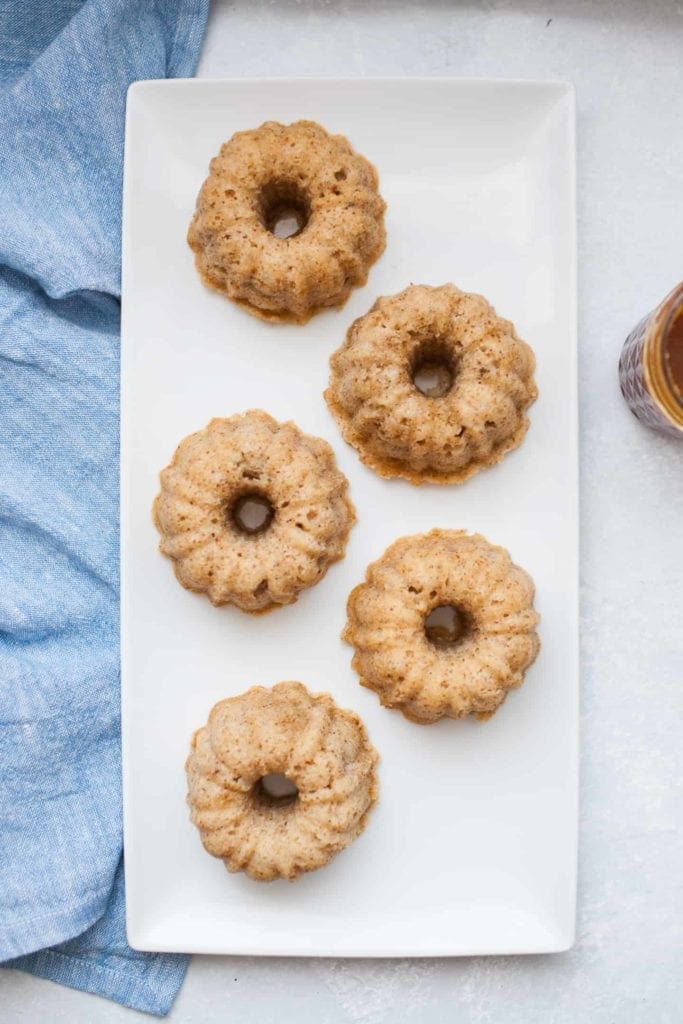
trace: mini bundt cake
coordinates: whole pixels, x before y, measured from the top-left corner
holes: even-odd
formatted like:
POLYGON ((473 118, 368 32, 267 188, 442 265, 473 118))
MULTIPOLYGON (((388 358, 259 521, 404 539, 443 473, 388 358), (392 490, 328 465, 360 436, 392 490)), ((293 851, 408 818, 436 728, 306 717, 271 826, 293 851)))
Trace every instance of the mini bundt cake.
POLYGON ((379 193, 377 170, 362 156, 356 153, 346 138, 328 134, 318 123, 302 120, 289 125, 268 121, 256 129, 235 133, 210 163, 210 172, 199 193, 187 240, 195 254, 197 269, 205 284, 227 295, 250 312, 266 320, 304 322, 321 309, 343 305, 353 288, 366 283, 369 269, 385 248, 384 202, 379 193))
POLYGON ((256 880, 294 879, 302 873, 320 868, 361 833, 377 796, 377 755, 357 714, 337 707, 329 693, 312 694, 300 682, 282 682, 269 689, 257 685, 241 695, 220 701, 212 708, 207 724, 194 733, 186 766, 191 819, 199 831, 203 845, 210 854, 222 859, 230 872, 244 871, 256 880))
POLYGON ((351 325, 344 343, 331 358, 331 381, 325 397, 346 441, 359 451, 360 459, 383 477, 402 477, 415 484, 460 482, 482 468, 498 462, 504 454, 520 444, 528 428, 527 409, 538 393, 533 378, 535 360, 531 348, 517 337, 513 325, 499 317, 485 299, 449 284, 439 287, 414 285, 394 296, 379 298, 370 311, 351 325))
POLYGON ((342 637, 355 648, 353 663, 363 685, 377 692, 384 707, 399 708, 406 717, 418 723, 431 723, 443 717, 462 718, 472 713, 482 720, 492 716, 511 689, 519 686, 539 651, 538 616, 533 607, 534 585, 528 574, 512 562, 506 549, 491 545, 483 536, 462 531, 436 529, 426 534, 404 537, 391 545, 380 559, 369 566, 365 581, 353 590, 348 601, 348 621, 342 637))
POLYGON ((161 491, 154 504, 154 520, 161 535, 160 550, 173 560, 177 578, 185 588, 206 594, 214 605, 233 604, 248 612, 260 612, 296 601, 299 592, 319 581, 332 563, 342 558, 355 515, 345 476, 338 470, 332 448, 323 440, 303 433, 293 422, 279 423, 260 409, 222 419, 213 419, 206 428, 185 438, 178 447, 169 466, 161 472, 161 491))

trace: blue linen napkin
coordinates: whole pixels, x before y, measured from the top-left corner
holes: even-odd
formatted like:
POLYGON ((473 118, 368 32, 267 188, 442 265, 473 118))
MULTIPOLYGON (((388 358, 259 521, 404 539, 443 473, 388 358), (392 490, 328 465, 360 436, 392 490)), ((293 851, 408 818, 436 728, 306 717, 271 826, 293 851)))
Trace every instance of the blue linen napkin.
POLYGON ((124 113, 127 86, 134 80, 193 74, 206 22, 207 0, 0 0, 0 583, 0 962, 155 1013, 166 1014, 185 974, 186 957, 138 954, 126 946, 121 848, 118 610, 118 456, 120 216, 124 113))

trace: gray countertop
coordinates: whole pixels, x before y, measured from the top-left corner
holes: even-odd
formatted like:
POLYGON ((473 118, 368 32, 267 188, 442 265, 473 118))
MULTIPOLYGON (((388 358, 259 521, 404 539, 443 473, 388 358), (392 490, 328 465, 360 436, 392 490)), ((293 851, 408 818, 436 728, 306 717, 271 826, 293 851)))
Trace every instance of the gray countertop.
MULTIPOLYGON (((680 796, 675 780, 681 776, 680 708, 683 679, 683 445, 648 431, 631 416, 619 394, 616 369, 622 340, 637 320, 683 277, 683 4, 674 0, 471 0, 456 4, 441 0, 215 0, 199 70, 201 76, 312 75, 450 75, 564 79, 575 82, 578 107, 579 269, 582 547, 582 770, 578 934, 574 950, 551 956, 379 962, 195 957, 169 1020, 176 1024, 315 1021, 319 1024, 380 1024, 397 1021, 470 1024, 669 1024, 679 1020, 683 1003, 680 796)), ((0 1022, 25 1021, 116 1024, 150 1019, 105 1001, 9 970, 0 976, 0 1022)))

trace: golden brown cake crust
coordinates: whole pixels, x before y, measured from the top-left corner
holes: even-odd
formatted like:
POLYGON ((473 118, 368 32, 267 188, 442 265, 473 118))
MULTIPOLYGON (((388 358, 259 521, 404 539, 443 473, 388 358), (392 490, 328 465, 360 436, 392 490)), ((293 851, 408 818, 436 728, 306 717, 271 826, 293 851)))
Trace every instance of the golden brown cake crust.
POLYGON ((321 309, 343 305, 353 288, 366 283, 369 269, 385 248, 384 203, 378 191, 378 175, 371 163, 355 152, 346 137, 329 135, 318 123, 302 120, 286 126, 270 120, 256 129, 235 133, 210 163, 210 173, 201 188, 187 238, 195 254, 197 269, 205 284, 221 292, 258 317, 271 321, 304 322, 321 309), (298 211, 305 224, 298 234, 288 238, 276 237, 268 227, 285 208, 298 211))
POLYGON ((300 591, 319 582, 331 564, 343 557, 350 529, 355 521, 355 510, 348 496, 348 480, 338 469, 332 449, 326 441, 303 433, 293 422, 279 423, 262 410, 252 410, 223 419, 213 419, 206 428, 185 438, 178 447, 169 466, 160 473, 161 491, 154 504, 154 521, 161 535, 160 551, 173 560, 177 578, 186 589, 206 594, 214 605, 234 604, 246 612, 256 613, 294 602, 300 591), (246 498, 265 499, 272 508, 272 520, 264 532, 249 534, 236 527, 232 513, 237 502, 246 498))
POLYGON ((199 831, 205 850, 223 860, 230 872, 243 871, 256 880, 292 879, 323 866, 361 833, 377 797, 377 755, 357 714, 338 708, 328 693, 311 694, 301 682, 280 682, 271 689, 255 686, 242 695, 220 701, 213 707, 206 725, 194 733, 186 768, 191 819, 199 831), (285 806, 271 805, 259 798, 258 782, 271 773, 283 773, 299 790, 295 802, 285 806))
POLYGON ((354 588, 347 602, 348 621, 342 637, 356 649, 352 665, 359 675, 361 684, 376 691, 384 707, 399 708, 406 717, 418 723, 431 723, 443 717, 460 718, 473 714, 482 719, 492 716, 510 690, 519 686, 539 651, 538 616, 533 607, 534 585, 527 573, 512 562, 506 549, 492 545, 482 536, 464 531, 435 529, 426 534, 404 537, 392 544, 379 560, 368 566, 365 582, 354 588), (424 620, 436 607, 448 605, 457 607, 467 625, 460 641, 452 646, 437 646, 426 637, 424 620))
POLYGON ((324 395, 346 441, 357 450, 362 461, 383 477, 402 477, 414 484, 461 482, 480 469, 495 464, 521 443, 529 425, 526 410, 538 395, 533 376, 536 362, 531 348, 517 337, 513 325, 499 317, 483 296, 465 293, 450 284, 438 287, 414 285, 393 296, 379 298, 370 311, 350 326, 344 344, 332 355, 330 385, 324 395), (416 364, 430 360, 447 366, 453 382, 448 392, 436 398, 422 394, 412 381, 416 364))

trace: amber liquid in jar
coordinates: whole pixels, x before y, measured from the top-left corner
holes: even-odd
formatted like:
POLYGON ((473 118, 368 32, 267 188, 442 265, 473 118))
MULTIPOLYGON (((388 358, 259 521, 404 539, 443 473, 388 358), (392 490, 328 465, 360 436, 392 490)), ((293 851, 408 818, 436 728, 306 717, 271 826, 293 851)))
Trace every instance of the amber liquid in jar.
POLYGON ((683 305, 678 309, 666 335, 665 350, 665 359, 666 371, 678 402, 683 405, 683 305))
POLYGON ((619 364, 621 390, 633 413, 648 426, 683 440, 683 283, 671 292, 655 310, 641 321, 626 339, 619 364))

